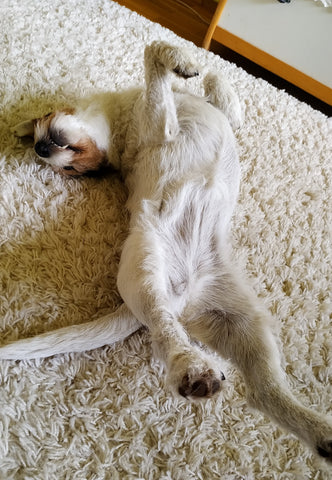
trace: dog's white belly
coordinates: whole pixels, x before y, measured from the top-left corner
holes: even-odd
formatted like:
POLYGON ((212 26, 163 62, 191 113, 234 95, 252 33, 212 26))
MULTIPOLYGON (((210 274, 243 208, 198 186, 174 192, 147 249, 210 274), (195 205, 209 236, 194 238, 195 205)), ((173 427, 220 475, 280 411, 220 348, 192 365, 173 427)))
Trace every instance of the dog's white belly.
MULTIPOLYGON (((226 191, 197 182, 189 182, 170 196, 165 194, 160 202, 145 199, 141 201, 141 211, 136 215, 123 251, 120 269, 124 276, 124 283, 128 286, 128 278, 138 275, 136 285, 137 290, 142 281, 151 285, 152 289, 158 292, 158 296, 167 302, 169 310, 179 317, 189 304, 197 304, 206 296, 213 285, 221 267, 220 250, 222 238, 227 235, 231 211, 228 199, 224 197, 226 191)), ((120 292, 126 302, 131 303, 126 296, 120 286, 120 292)), ((136 296, 130 287, 127 294, 136 296)), ((128 306, 133 309, 133 304, 128 306)))

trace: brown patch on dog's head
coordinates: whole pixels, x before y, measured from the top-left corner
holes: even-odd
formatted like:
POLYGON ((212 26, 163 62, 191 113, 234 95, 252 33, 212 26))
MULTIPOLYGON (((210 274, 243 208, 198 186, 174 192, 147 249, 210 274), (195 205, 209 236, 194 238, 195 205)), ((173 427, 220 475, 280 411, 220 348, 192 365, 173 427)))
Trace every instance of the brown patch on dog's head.
POLYGON ((106 166, 107 162, 106 152, 98 149, 95 143, 90 138, 89 140, 83 141, 69 147, 73 151, 72 161, 70 165, 62 167, 59 171, 63 174, 69 176, 78 176, 97 171, 106 166))

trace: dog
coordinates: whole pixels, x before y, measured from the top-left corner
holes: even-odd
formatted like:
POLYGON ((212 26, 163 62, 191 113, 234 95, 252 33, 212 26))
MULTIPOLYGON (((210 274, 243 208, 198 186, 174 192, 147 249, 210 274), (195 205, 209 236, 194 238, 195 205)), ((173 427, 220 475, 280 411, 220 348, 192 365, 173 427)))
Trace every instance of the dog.
POLYGON ((214 354, 199 346, 199 341, 224 358, 230 359, 243 374, 248 402, 296 435, 322 457, 332 462, 332 419, 303 406, 290 392, 280 365, 280 356, 271 328, 271 318, 231 262, 229 232, 230 225, 239 190, 240 168, 234 131, 241 123, 241 110, 239 100, 225 78, 209 72, 203 80, 205 96, 200 98, 186 91, 172 89, 172 76, 177 75, 186 79, 199 74, 199 67, 188 51, 160 42, 155 42, 145 48, 145 87, 118 93, 101 94, 82 101, 76 106, 19 124, 13 129, 17 136, 33 135, 35 152, 56 171, 68 176, 78 176, 110 166, 120 171, 128 190, 127 207, 130 213, 130 231, 124 245, 120 261, 117 284, 123 303, 115 312, 88 323, 64 328, 28 339, 17 341, 0 348, 0 359, 19 359, 43 357, 66 352, 80 352, 122 340, 142 326, 148 327, 156 354, 165 362, 169 386, 179 394, 190 399, 210 398, 222 389, 225 377, 214 354))

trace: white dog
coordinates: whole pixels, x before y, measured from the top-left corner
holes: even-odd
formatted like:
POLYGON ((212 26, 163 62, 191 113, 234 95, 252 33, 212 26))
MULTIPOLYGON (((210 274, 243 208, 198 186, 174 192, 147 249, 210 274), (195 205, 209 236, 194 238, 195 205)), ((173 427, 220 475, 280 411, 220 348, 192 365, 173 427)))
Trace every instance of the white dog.
POLYGON ((197 75, 198 67, 185 51, 157 41, 145 49, 146 88, 94 97, 75 108, 53 113, 42 118, 20 124, 14 131, 19 135, 34 134, 36 153, 56 170, 68 175, 80 175, 108 164, 120 170, 129 191, 127 206, 131 214, 130 231, 122 252, 117 285, 124 303, 116 312, 93 322, 66 328, 4 346, 0 350, 0 358, 11 359, 44 357, 64 352, 88 350, 123 339, 144 324, 151 333, 153 346, 165 362, 170 385, 184 397, 210 397, 221 389, 224 376, 215 357, 193 344, 190 337, 203 342, 223 357, 231 359, 243 374, 249 402, 306 442, 321 456, 332 461, 332 420, 301 405, 288 390, 280 365, 279 354, 271 331, 269 314, 263 310, 250 288, 245 286, 229 260, 228 231, 238 192, 240 171, 233 129, 240 125, 241 115, 238 99, 226 81, 210 73, 204 79, 206 99, 172 90, 170 77, 175 73, 185 78, 197 75))

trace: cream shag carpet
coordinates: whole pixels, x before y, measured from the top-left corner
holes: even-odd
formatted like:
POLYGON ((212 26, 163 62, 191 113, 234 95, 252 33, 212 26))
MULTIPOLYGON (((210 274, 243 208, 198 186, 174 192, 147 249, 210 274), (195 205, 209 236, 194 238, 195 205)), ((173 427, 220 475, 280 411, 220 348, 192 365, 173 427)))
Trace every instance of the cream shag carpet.
MULTIPOLYGON (((87 321, 97 315, 114 309, 120 301, 115 285, 117 266, 128 221, 124 208, 125 192, 116 174, 102 179, 68 180, 54 174, 48 166, 37 163, 30 144, 13 138, 9 128, 23 119, 45 113, 75 96, 98 90, 119 89, 143 83, 143 48, 156 38, 192 48, 206 71, 212 68, 226 73, 238 92, 245 112, 245 124, 237 134, 243 171, 241 193, 234 221, 233 233, 236 256, 252 280, 257 292, 275 317, 284 349, 284 363, 293 389, 301 400, 323 412, 331 412, 331 272, 330 255, 332 139, 331 119, 229 63, 181 39, 171 32, 108 0, 1 0, 0 13, 1 50, 0 189, 0 315, 2 343, 66 325, 87 321)), ((166 390, 160 365, 152 359, 148 332, 138 332, 124 343, 81 354, 71 354, 40 361, 0 361, 0 479, 62 480, 67 479, 190 480, 329 479, 332 472, 303 445, 246 405, 243 382, 239 374, 230 366, 228 372, 228 386, 219 398, 197 405, 174 397, 166 390)), ((199 79, 188 80, 189 87, 200 92, 199 79)))

